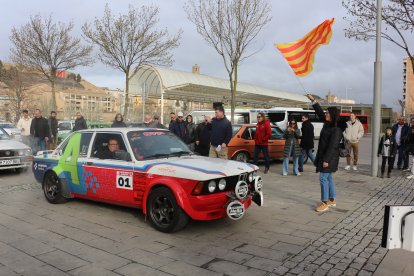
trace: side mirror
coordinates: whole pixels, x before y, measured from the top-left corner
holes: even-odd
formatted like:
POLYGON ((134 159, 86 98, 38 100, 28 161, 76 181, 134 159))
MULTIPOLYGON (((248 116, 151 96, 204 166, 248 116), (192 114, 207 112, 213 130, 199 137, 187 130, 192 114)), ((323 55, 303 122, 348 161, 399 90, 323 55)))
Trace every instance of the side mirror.
POLYGON ((116 151, 115 152, 115 159, 120 160, 128 161, 132 161, 131 154, 124 150, 118 150, 116 151))

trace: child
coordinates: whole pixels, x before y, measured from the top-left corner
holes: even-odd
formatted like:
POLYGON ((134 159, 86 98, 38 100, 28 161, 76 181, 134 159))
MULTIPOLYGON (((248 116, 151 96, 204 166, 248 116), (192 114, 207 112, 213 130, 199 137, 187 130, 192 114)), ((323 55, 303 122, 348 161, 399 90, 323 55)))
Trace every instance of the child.
POLYGON ((395 139, 392 135, 392 131, 391 127, 387 127, 385 133, 381 138, 379 145, 378 152, 378 156, 382 154, 381 176, 381 178, 384 178, 385 166, 388 159, 388 169, 387 178, 390 178, 390 175, 393 167, 394 159, 396 154, 397 148, 396 140, 395 139))

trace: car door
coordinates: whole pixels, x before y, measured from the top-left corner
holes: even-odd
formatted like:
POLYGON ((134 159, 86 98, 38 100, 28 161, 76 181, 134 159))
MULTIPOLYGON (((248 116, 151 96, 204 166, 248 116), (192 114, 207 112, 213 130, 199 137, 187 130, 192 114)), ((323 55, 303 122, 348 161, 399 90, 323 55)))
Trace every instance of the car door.
POLYGON ((254 150, 255 146, 254 136, 256 131, 256 127, 254 126, 250 126, 248 127, 247 127, 242 136, 243 142, 243 148, 247 151, 248 151, 251 158, 253 158, 254 154, 254 150))
POLYGON ((113 143, 117 141, 119 145, 119 150, 124 150, 129 152, 126 141, 122 133, 110 132, 97 132, 94 137, 91 150, 86 158, 83 166, 84 170, 84 176, 83 180, 87 188, 87 193, 88 197, 101 201, 128 206, 134 205, 134 200, 133 169, 134 164, 131 160, 101 159, 96 156, 97 152, 108 147, 108 142, 113 143))
POLYGON ((283 137, 283 131, 281 130, 277 127, 272 127, 272 132, 271 136, 269 140, 269 154, 272 159, 278 159, 283 158, 283 152, 285 143, 285 139, 283 137))

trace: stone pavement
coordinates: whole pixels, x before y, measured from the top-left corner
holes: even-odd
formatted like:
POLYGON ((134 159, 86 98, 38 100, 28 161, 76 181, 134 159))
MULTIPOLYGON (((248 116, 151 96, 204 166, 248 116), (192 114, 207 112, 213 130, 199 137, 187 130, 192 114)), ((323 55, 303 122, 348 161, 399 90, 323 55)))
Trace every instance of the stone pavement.
POLYGON ((208 222, 193 221, 182 231, 172 234, 166 234, 155 231, 146 222, 139 210, 113 206, 81 200, 72 200, 64 204, 54 205, 47 203, 38 184, 34 183, 31 172, 18 176, 10 172, 0 172, 0 275, 219 275, 271 275, 283 273, 312 274, 305 271, 316 267, 321 274, 329 269, 329 275, 343 271, 356 274, 358 272, 371 274, 384 257, 385 251, 378 248, 382 219, 382 205, 388 202, 407 201, 412 194, 411 183, 403 178, 385 179, 372 178, 368 176, 368 165, 362 165, 358 173, 339 171, 334 177, 337 185, 338 207, 321 214, 314 212, 320 196, 318 176, 310 165, 305 165, 305 172, 300 176, 281 177, 281 163, 273 163, 269 175, 264 175, 265 185, 265 207, 252 206, 242 220, 234 222, 227 219, 208 222), (307 266, 300 265, 306 262, 307 266))

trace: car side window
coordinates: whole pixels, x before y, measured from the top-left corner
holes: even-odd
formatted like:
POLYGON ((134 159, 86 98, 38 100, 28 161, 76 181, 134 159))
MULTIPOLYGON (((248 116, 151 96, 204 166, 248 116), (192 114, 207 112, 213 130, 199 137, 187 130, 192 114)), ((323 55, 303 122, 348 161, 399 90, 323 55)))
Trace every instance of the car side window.
POLYGON ((119 150, 123 150, 126 151, 126 148, 124 140, 121 134, 119 133, 96 133, 95 140, 94 140, 91 153, 91 157, 96 157, 96 154, 103 151, 108 149, 108 143, 110 139, 114 139, 118 141, 119 146, 119 150))
POLYGON ((271 140, 278 140, 283 139, 283 132, 277 128, 273 127, 272 128, 272 133, 270 139, 271 140))
POLYGON ((91 140, 93 133, 82 133, 80 144, 80 156, 85 157, 87 156, 91 140))
POLYGON ((254 139, 255 131, 256 131, 255 127, 247 127, 242 136, 242 138, 248 140, 252 140, 254 139))

